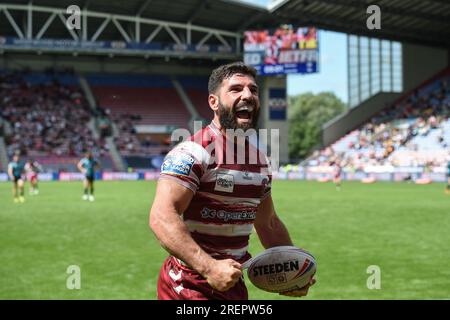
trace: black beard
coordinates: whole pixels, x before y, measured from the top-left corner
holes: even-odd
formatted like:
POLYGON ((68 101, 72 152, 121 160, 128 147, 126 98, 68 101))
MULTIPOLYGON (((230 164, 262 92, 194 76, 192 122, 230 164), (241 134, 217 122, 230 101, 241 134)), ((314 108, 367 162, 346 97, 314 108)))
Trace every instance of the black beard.
POLYGON ((259 109, 254 108, 252 115, 252 119, 251 123, 238 124, 237 120, 237 116, 233 108, 227 108, 219 102, 219 110, 218 108, 219 116, 219 120, 220 124, 223 129, 232 129, 234 130, 241 129, 245 131, 249 129, 256 129, 259 116, 259 109))

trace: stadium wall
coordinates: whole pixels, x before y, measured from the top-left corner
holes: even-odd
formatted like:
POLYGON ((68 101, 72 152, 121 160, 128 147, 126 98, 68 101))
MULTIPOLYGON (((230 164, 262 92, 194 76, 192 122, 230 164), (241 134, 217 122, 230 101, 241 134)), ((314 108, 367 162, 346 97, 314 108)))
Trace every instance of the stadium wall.
POLYGON ((432 77, 437 73, 449 66, 449 58, 450 50, 429 47, 405 43, 403 46, 403 86, 404 92, 406 92, 414 89, 428 79, 432 77))
MULTIPOLYGON (((446 167, 434 167, 431 172, 421 167, 395 167, 387 165, 386 166, 368 167, 363 171, 354 171, 349 168, 344 168, 342 174, 342 179, 346 181, 362 181, 370 177, 377 181, 397 182, 406 181, 418 181, 424 178, 428 178, 430 182, 446 182, 446 167)), ((309 180, 323 182, 333 181, 333 170, 330 166, 306 167, 297 166, 295 170, 288 170, 282 167, 281 170, 273 172, 273 180, 309 180)), ((96 172, 96 180, 111 181, 136 181, 141 180, 154 181, 159 178, 159 170, 152 171, 132 172, 96 172)), ((49 173, 39 173, 39 181, 45 182, 56 181, 83 181, 84 175, 78 172, 49 172, 49 173)), ((7 174, 0 172, 0 182, 8 182, 10 180, 7 174)))
POLYGON ((257 80, 260 87, 261 107, 259 123, 259 128, 263 129, 267 129, 268 148, 267 150, 269 157, 275 157, 273 146, 271 144, 272 133, 271 132, 272 129, 278 130, 279 136, 278 155, 279 163, 284 164, 289 162, 288 137, 288 132, 289 128, 287 118, 287 98, 286 94, 287 86, 287 77, 285 76, 267 76, 261 77, 257 80), (274 91, 281 94, 281 97, 272 96, 274 91))
POLYGON ((365 121, 397 99, 403 94, 399 93, 378 93, 362 103, 358 106, 347 111, 347 112, 328 122, 322 127, 322 142, 323 146, 328 146, 351 131, 357 128, 365 121))

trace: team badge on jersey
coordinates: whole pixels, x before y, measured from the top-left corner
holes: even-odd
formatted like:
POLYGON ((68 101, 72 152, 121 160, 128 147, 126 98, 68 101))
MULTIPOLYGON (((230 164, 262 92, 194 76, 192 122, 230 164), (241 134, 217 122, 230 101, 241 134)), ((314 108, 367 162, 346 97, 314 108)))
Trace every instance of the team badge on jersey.
POLYGON ((251 174, 247 171, 246 170, 243 174, 242 178, 246 180, 252 180, 253 178, 251 174))
POLYGON ((195 160, 194 158, 186 154, 183 154, 179 154, 169 155, 164 161, 161 168, 161 174, 173 174, 178 175, 189 176, 192 168, 194 164, 195 160))
POLYGON ((234 179, 233 175, 227 174, 217 174, 215 189, 213 190, 217 191, 226 192, 232 193, 234 189, 234 179))

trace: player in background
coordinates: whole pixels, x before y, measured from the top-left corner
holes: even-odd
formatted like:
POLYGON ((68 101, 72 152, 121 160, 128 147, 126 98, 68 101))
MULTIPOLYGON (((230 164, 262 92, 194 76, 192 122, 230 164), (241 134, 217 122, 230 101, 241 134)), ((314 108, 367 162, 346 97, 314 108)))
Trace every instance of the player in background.
POLYGON ((341 182, 342 168, 340 163, 339 160, 336 160, 333 165, 332 163, 333 169, 333 181, 336 187, 336 191, 340 191, 341 187, 341 182))
POLYGON ((92 152, 87 152, 84 158, 81 159, 77 165, 78 169, 86 176, 83 182, 84 189, 84 193, 81 199, 85 200, 94 201, 94 189, 95 171, 99 168, 99 164, 96 159, 94 159, 92 152))
POLYGON ((38 174, 43 171, 42 170, 42 166, 36 161, 32 159, 29 159, 25 165, 25 169, 27 176, 27 178, 30 182, 30 187, 29 194, 32 195, 37 195, 39 194, 38 181, 38 174))
POLYGON ((10 178, 13 182, 13 195, 15 203, 21 202, 22 204, 25 200, 24 195, 24 178, 23 180, 24 166, 20 161, 20 157, 18 153, 14 153, 13 160, 9 163, 8 168, 8 174, 10 178))
POLYGON ((447 168, 447 185, 445 191, 446 194, 450 195, 450 156, 448 157, 447 168))

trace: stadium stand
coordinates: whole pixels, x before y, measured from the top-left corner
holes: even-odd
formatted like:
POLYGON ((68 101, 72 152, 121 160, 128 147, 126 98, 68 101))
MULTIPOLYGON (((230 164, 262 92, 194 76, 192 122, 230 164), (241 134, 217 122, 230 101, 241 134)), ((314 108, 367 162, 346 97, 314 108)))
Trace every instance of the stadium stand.
POLYGON ((137 124, 152 125, 170 125, 178 127, 186 127, 190 116, 177 94, 168 78, 164 76, 148 75, 134 75, 126 74, 120 75, 98 74, 87 75, 87 79, 100 106, 105 109, 109 109, 112 116, 123 115, 137 115, 140 117, 135 119, 137 124), (166 116, 170 113, 170 117, 166 116))
POLYGON ((114 115, 112 117, 119 131, 118 136, 114 140, 118 149, 123 156, 136 155, 152 155, 164 153, 167 149, 167 146, 152 140, 148 135, 142 138, 139 138, 134 126, 140 121, 140 116, 123 113, 124 114, 114 115))
POLYGON ((209 106, 207 101, 208 93, 208 78, 204 77, 182 76, 178 76, 177 78, 185 90, 195 107, 200 116, 205 119, 212 119, 213 113, 209 106))
MULTIPOLYGON (((116 129, 113 133, 115 144, 127 167, 140 169, 154 169, 159 167, 161 156, 167 153, 170 148, 170 141, 158 139, 152 139, 151 135, 139 134, 136 128, 138 126, 160 126, 176 128, 189 128, 189 122, 192 116, 175 89, 170 78, 162 75, 112 74, 88 74, 86 78, 101 110, 104 121, 112 121, 116 129)), ((201 117, 211 118, 207 104, 207 78, 183 76, 176 77, 201 117)))
POLYGON ((329 165, 336 161, 340 161, 343 166, 358 171, 368 166, 387 165, 399 167, 443 167, 446 163, 450 150, 450 68, 446 70, 406 95, 402 97, 392 105, 374 116, 366 123, 359 128, 352 131, 331 145, 315 153, 305 162, 309 166, 329 165))
POLYGON ((113 168, 104 139, 95 139, 87 124, 92 116, 92 111, 87 105, 82 91, 79 86, 77 75, 67 69, 59 71, 49 69, 44 72, 16 71, 9 72, 3 71, 0 75, 0 109, 2 118, 11 126, 13 132, 5 136, 7 154, 9 158, 16 150, 20 150, 22 154, 31 157, 44 164, 46 169, 58 171, 69 169, 76 172, 75 164, 87 149, 94 151, 101 161, 102 165, 107 168, 113 168))

